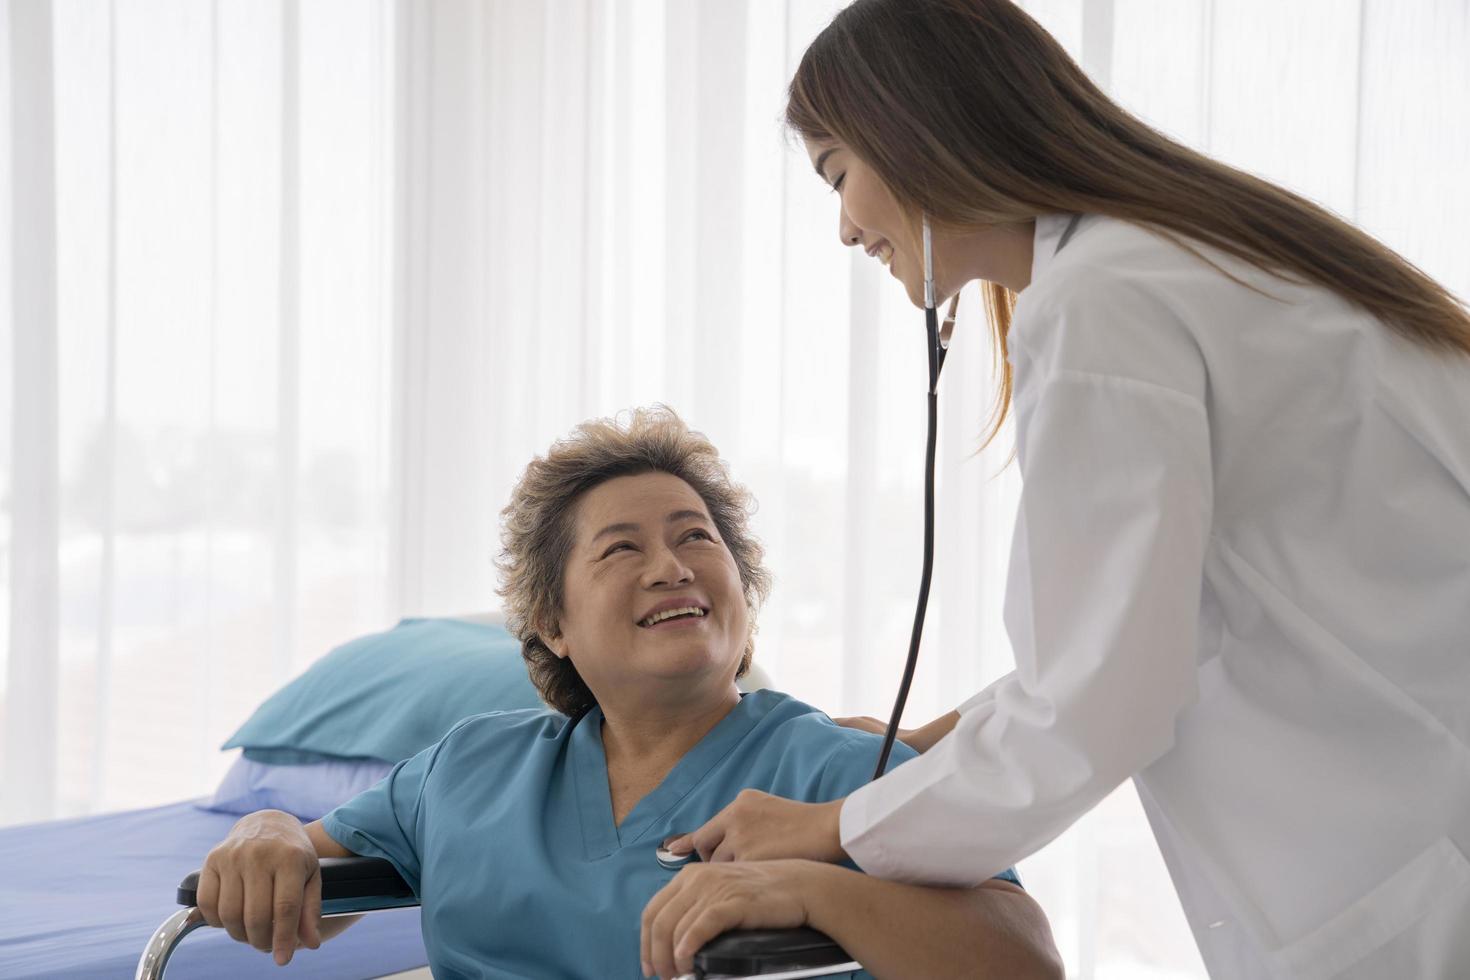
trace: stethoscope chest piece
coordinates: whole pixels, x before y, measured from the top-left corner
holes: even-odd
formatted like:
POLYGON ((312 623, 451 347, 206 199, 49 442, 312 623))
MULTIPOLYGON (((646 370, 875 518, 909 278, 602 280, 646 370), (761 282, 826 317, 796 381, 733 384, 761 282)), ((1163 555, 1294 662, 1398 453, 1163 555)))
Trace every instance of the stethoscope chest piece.
POLYGON ((660 866, 668 870, 676 871, 689 864, 700 860, 697 849, 684 854, 674 854, 661 845, 656 850, 656 857, 660 866))

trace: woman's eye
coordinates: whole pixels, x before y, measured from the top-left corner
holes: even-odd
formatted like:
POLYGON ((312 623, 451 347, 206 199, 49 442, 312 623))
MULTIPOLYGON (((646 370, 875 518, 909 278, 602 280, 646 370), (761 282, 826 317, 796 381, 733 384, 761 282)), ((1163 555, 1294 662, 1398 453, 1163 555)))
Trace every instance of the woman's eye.
POLYGON ((702 529, 693 529, 685 535, 685 540, 694 540, 697 536, 711 542, 714 538, 706 531, 702 529))
POLYGON ((609 556, 622 549, 633 550, 633 545, 629 542, 619 542, 610 547, 603 555, 604 558, 609 556))
POLYGON ((845 181, 845 173, 841 175, 833 182, 832 187, 833 192, 840 192, 841 189, 845 181))

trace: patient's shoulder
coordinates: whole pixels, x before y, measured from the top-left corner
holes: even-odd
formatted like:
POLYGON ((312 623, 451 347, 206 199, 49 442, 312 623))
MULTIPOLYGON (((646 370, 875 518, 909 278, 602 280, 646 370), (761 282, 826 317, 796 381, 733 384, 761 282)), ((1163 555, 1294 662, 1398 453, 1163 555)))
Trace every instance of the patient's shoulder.
MULTIPOLYGON (((880 736, 838 725, 823 711, 785 694, 763 691, 746 697, 769 696, 777 699, 767 716, 770 727, 767 739, 768 750, 778 751, 800 761, 823 788, 823 792, 844 795, 867 781, 875 768, 882 741, 880 736)), ((915 756, 914 750, 897 741, 890 753, 889 769, 915 756)))
POLYGON ((805 744, 816 744, 841 749, 854 744, 861 745, 880 741, 879 737, 867 732, 840 726, 827 713, 788 694, 767 690, 763 690, 745 696, 749 698, 770 698, 771 706, 767 716, 769 723, 782 729, 783 737, 805 744))
POLYGON ((768 689, 762 689, 743 696, 743 710, 753 709, 761 714, 761 724, 773 733, 779 732, 784 739, 794 737, 828 739, 840 736, 840 729, 826 713, 788 694, 768 689))
POLYGON ((467 717, 455 724, 440 742, 439 750, 457 756, 468 753, 482 759, 486 751, 522 753, 542 742, 556 742, 568 733, 573 722, 566 716, 547 708, 487 712, 467 717))

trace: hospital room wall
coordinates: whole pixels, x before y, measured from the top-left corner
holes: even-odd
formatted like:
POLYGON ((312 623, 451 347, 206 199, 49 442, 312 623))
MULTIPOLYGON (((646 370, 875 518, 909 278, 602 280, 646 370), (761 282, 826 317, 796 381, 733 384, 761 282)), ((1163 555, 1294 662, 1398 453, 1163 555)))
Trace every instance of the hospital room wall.
MULTIPOLYGON (((23 600, 45 577, 16 554, 7 658, 12 683, 20 665, 52 665, 54 680, 3 700, 50 718, 19 732, 13 712, 4 745, 28 746, 54 776, 52 800, 16 775, 11 754, 0 802, 7 816, 67 815, 180 798, 212 783, 227 760, 216 747, 260 699, 345 635, 380 627, 385 615, 388 368, 391 278, 386 242, 390 198, 391 58, 379 55, 391 33, 386 4, 316 3, 301 6, 244 2, 27 2, 50 15, 55 43, 29 46, 52 60, 56 246, 25 253, 49 256, 58 282, 53 326, 16 317, 17 337, 51 337, 59 364, 47 374, 29 356, 6 362, 6 383, 41 377, 58 409, 53 423, 18 405, 5 424, 48 445, 54 461, 6 469, 18 485, 53 473, 49 498, 59 515, 47 549, 59 568, 48 598, 23 600), (49 608, 56 621, 32 639, 20 638, 26 620, 49 608), (295 205, 283 189, 294 166, 295 205), (300 70, 282 70, 291 47, 300 70)), ((37 526, 17 509, 3 526, 19 535, 37 526)), ((37 242, 17 228, 6 240, 37 242)))
MULTIPOLYGON (((227 758, 213 748, 271 688, 340 640, 407 615, 491 607, 497 511, 524 462, 582 418, 662 399, 711 435, 762 502, 756 520, 778 578, 758 654, 786 688, 835 712, 883 712, 905 648, 918 561, 923 369, 913 312, 875 263, 835 247, 835 203, 778 128, 782 88, 805 44, 836 7, 823 2, 258 3, 253 0, 59 0, 51 5, 55 133, 55 366, 14 287, 0 312, 9 451, 0 454, 7 692, 2 806, 42 804, 49 773, 58 814, 155 803, 204 792, 227 758), (50 376, 56 421, 34 412, 50 376), (49 498, 59 506, 56 531, 34 520, 49 498)), ((1462 294, 1470 291, 1470 191, 1457 170, 1469 156, 1470 16, 1458 0, 1271 3, 1249 0, 1036 0, 1025 4, 1118 99, 1182 140, 1285 183, 1363 223, 1462 294)), ((910 718, 930 717, 1009 667, 999 608, 1017 479, 1006 438, 976 458, 992 384, 977 295, 967 295, 942 398, 938 583, 910 718)), ((1194 976, 1200 969, 1129 789, 1022 868, 1049 911, 1073 976, 1194 976)), ((39 159, 31 142, 13 141, 0 166, 6 184, 39 159)), ((38 242, 15 194, 5 196, 7 241, 38 242)), ((12 247, 0 282, 44 287, 12 247)))

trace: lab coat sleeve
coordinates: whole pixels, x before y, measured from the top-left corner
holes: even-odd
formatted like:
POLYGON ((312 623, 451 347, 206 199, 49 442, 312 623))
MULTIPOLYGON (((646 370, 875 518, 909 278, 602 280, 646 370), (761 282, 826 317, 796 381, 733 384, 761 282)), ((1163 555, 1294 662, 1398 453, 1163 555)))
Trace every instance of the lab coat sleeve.
POLYGON ((1119 784, 1171 748, 1177 716, 1196 696, 1196 630, 1212 501, 1208 419, 1200 398, 1153 380, 1078 370, 1063 356, 1031 364, 1031 385, 1016 401, 1018 459, 1023 479, 1007 588, 1005 621, 1018 667, 964 705, 953 732, 923 755, 848 797, 840 816, 843 847, 866 872, 897 880, 974 886, 1044 846, 1119 784))

